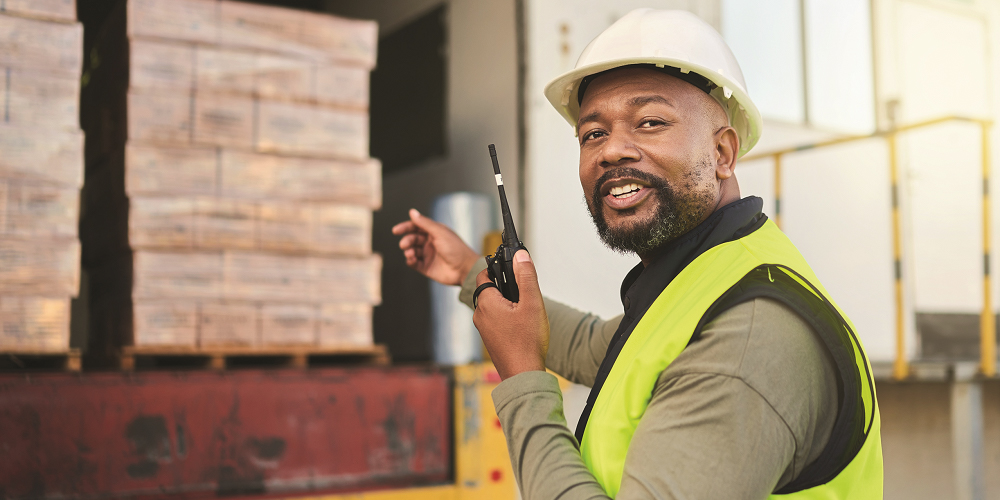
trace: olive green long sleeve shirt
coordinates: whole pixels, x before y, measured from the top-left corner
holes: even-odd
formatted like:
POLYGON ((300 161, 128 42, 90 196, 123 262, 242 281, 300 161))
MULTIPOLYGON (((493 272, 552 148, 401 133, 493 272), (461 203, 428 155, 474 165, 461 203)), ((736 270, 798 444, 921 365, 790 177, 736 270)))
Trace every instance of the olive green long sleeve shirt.
MULTIPOLYGON (((650 401, 629 446, 618 499, 763 499, 795 478, 826 446, 838 408, 836 374, 832 360, 809 325, 791 310, 775 300, 760 298, 730 308, 705 326, 699 339, 691 343, 659 376, 650 401)), ((493 400, 505 434, 515 477, 525 500, 608 498, 583 462, 576 439, 566 423, 557 379, 544 371, 523 372, 504 381, 493 391, 493 400)), ((591 387, 621 316, 606 320, 546 298, 545 305, 550 324, 550 341, 546 366, 570 381, 591 387)), ((476 276, 485 266, 475 266, 463 284, 459 300, 470 306, 476 276)))

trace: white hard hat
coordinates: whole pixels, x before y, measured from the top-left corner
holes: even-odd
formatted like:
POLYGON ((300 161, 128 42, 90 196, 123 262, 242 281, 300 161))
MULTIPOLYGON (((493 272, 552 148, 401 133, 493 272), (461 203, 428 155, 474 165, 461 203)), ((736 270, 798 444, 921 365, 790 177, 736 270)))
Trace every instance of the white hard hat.
POLYGON ((705 90, 726 110, 730 123, 736 130, 740 139, 739 157, 749 151, 759 139, 762 128, 761 115, 748 95, 742 72, 733 54, 719 33, 692 13, 674 10, 667 11, 644 8, 631 11, 609 27, 585 48, 574 69, 556 78, 545 87, 544 94, 550 102, 575 129, 579 115, 579 91, 581 83, 586 77, 622 66, 649 64, 659 67, 677 68, 675 75, 692 82, 686 75, 695 73, 711 82, 705 90))

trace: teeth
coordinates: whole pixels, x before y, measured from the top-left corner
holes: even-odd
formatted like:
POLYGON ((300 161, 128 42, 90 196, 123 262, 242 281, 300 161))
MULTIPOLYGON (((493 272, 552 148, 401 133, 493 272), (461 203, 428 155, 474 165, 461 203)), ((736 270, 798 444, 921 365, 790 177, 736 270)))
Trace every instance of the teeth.
POLYGON ((624 186, 614 187, 610 189, 610 194, 617 197, 621 197, 622 195, 629 194, 640 189, 639 185, 635 183, 632 183, 624 186))

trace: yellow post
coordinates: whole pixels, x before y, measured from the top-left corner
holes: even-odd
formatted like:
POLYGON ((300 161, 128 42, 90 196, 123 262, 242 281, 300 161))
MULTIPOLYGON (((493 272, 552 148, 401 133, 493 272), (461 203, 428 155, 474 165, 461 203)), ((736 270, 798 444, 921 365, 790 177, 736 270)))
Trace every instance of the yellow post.
POLYGON ((457 500, 508 500, 516 497, 517 492, 505 439, 499 420, 494 409, 491 393, 501 381, 492 363, 475 363, 470 365, 455 367, 455 474, 456 485, 458 490, 457 500))
POLYGON ((781 225, 781 197, 782 193, 781 188, 782 153, 773 154, 774 160, 774 195, 775 203, 774 222, 780 229, 781 225))
POLYGON ((901 251, 901 229, 899 201, 898 174, 898 164, 896 140, 896 130, 888 133, 887 138, 889 153, 889 160, 891 183, 891 197, 894 273, 895 305, 896 313, 896 352, 893 367, 893 378, 897 380, 905 379, 909 374, 909 368, 905 346, 903 289, 902 278, 901 251))
POLYGON ((989 186, 990 175, 989 146, 989 122, 980 122, 982 135, 982 180, 983 184, 982 201, 983 273, 983 306, 980 323, 981 335, 981 373, 985 376, 991 377, 996 375, 996 338, 995 319, 992 308, 990 274, 990 209, 989 186))

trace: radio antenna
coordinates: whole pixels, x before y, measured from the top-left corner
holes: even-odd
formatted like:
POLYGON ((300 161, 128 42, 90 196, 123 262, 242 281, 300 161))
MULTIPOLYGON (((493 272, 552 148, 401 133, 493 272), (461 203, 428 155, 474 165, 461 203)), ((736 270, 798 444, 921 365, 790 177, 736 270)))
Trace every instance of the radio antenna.
POLYGON ((504 225, 503 238, 504 244, 510 247, 521 247, 512 218, 505 192, 503 181, 498 162, 496 150, 494 144, 489 144, 488 147, 492 162, 499 193, 503 221, 504 225))

